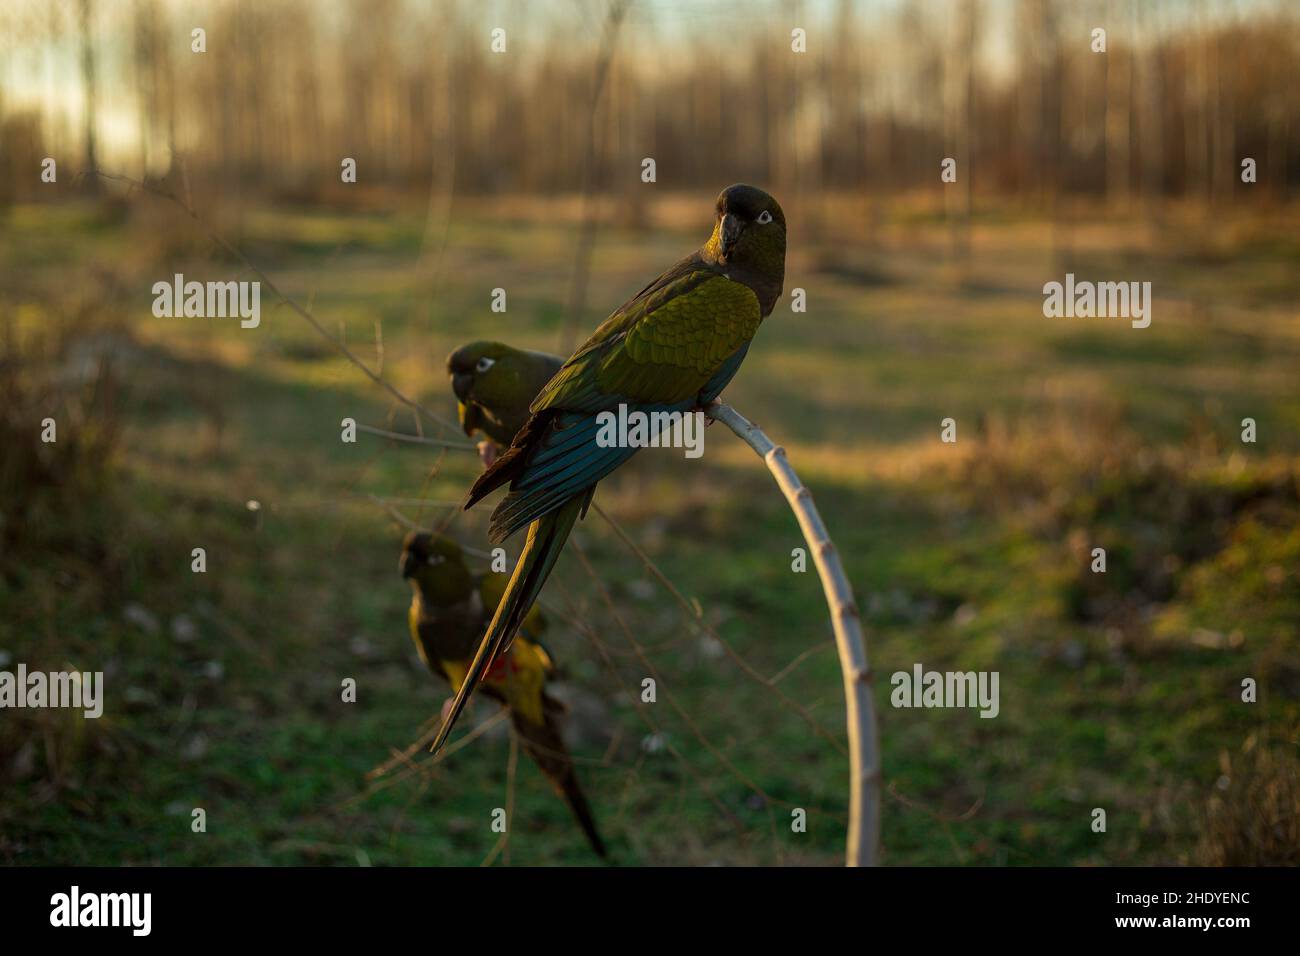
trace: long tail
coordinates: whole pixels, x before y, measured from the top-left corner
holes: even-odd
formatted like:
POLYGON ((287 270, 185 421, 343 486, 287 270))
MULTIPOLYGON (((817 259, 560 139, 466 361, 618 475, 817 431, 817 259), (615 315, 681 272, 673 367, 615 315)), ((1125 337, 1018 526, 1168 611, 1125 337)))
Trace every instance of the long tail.
POLYGON ((590 499, 590 492, 585 490, 553 511, 532 522, 524 547, 510 580, 464 680, 457 692, 450 710, 430 748, 435 754, 441 749, 482 676, 500 652, 506 648, 538 596, 556 561, 577 519, 590 499))
POLYGON ((556 719, 563 706, 548 697, 544 699, 544 723, 538 724, 529 721, 512 710, 512 721, 522 743, 523 749, 538 766, 570 808, 595 853, 603 859, 606 855, 606 848, 597 829, 592 811, 578 780, 573 761, 559 732, 556 719))

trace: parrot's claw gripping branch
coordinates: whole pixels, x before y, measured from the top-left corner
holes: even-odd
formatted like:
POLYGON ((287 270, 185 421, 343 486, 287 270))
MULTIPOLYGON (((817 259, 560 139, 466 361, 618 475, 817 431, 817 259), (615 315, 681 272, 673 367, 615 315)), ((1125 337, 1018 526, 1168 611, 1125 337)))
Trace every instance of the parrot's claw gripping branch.
POLYGON ((788 460, 785 450, 771 441, 763 431, 726 404, 715 400, 703 409, 709 418, 724 423, 763 458, 788 502, 813 555, 828 605, 844 679, 850 763, 850 809, 845 863, 850 866, 876 865, 879 841, 880 771, 878 732, 864 635, 849 581, 807 487, 803 485, 788 460))

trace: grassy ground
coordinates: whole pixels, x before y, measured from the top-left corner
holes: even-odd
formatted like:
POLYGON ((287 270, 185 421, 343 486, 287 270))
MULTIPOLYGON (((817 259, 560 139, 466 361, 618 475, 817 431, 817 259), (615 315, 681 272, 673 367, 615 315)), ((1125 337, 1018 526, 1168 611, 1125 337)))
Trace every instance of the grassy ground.
MULTIPOLYGON (((976 222, 969 261, 952 258, 947 228, 923 209, 843 216, 811 205, 795 227, 786 287, 807 289, 807 313, 779 305, 726 398, 788 448, 843 553, 869 629, 885 763, 884 861, 895 864, 1115 864, 1282 859, 1295 852, 1300 593, 1300 336, 1294 219, 1218 221, 1171 209, 1162 229, 1083 220, 1065 230, 1004 215, 976 222), (1152 280, 1155 320, 1143 331, 1115 319, 1043 319, 1041 284, 1069 270, 1081 278, 1152 280), (889 674, 924 667, 1000 672, 1001 714, 891 708, 889 674), (1088 571, 1094 546, 1109 551, 1105 576, 1088 571), (1258 703, 1240 702, 1242 678, 1259 681, 1258 703), (958 421, 956 445, 938 441, 944 417, 958 421), (1239 442, 1245 416, 1258 421, 1258 443, 1239 442), (1107 832, 1091 831, 1094 807, 1107 809, 1107 832)), ((406 589, 395 568, 402 527, 370 494, 414 519, 440 521, 463 492, 478 466, 473 456, 363 437, 354 446, 338 441, 342 417, 411 432, 413 419, 264 289, 262 328, 242 331, 233 320, 153 318, 151 284, 178 271, 195 280, 237 273, 181 214, 145 199, 130 205, 17 206, 0 232, 7 388, 0 643, 6 667, 105 671, 105 717, 87 722, 56 710, 0 713, 0 859, 12 863, 478 864, 492 853, 491 811, 508 801, 508 739, 498 726, 439 765, 370 785, 365 773, 413 740, 446 694, 420 667, 405 632, 406 589), (62 428, 57 449, 33 441, 49 408, 62 428), (206 548, 207 573, 190 572, 192 548, 206 548), (340 681, 357 680, 358 702, 341 702, 340 681), (191 832, 194 807, 206 809, 207 833, 191 832)), ((619 863, 834 863, 842 852, 847 762, 839 750, 697 629, 594 514, 577 536, 601 583, 570 554, 546 596, 573 704, 575 745, 597 814, 619 863), (654 666, 650 672, 605 604, 602 586, 654 666), (629 702, 649 672, 658 675, 658 703, 629 702), (590 622, 616 665, 611 671, 573 617, 590 622), (807 833, 791 832, 791 807, 809 810, 807 833)), ((441 361, 460 342, 493 337, 553 351, 561 335, 577 228, 566 204, 463 203, 444 221, 415 212, 249 211, 217 222, 279 285, 376 366, 379 322, 384 376, 440 414, 455 414, 441 361), (507 313, 489 311, 494 287, 507 289, 507 313)), ((698 606, 721 638, 842 742, 843 709, 837 663, 816 575, 790 571, 799 531, 758 460, 727 431, 711 428, 702 460, 646 451, 601 489, 598 500, 698 606)), ((701 237, 691 211, 704 203, 677 201, 602 226, 581 334, 701 237)), ((507 859, 516 864, 590 862, 582 839, 535 769, 520 761, 507 859)), ((452 525, 465 542, 482 547, 486 508, 452 525)))

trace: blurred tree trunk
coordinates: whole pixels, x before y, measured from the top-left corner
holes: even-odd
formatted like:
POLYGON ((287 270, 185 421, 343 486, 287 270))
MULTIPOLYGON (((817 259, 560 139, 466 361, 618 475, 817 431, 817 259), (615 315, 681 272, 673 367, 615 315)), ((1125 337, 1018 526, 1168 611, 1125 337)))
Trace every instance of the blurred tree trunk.
POLYGON ((1106 78, 1104 140, 1106 178, 1105 183, 1106 206, 1126 215, 1130 206, 1130 193, 1132 102, 1133 68, 1136 38, 1133 29, 1133 0, 1127 0, 1129 28, 1122 32, 1128 37, 1121 45, 1113 42, 1120 32, 1114 28, 1120 21, 1115 12, 1115 0, 1107 0, 1108 51, 1104 56, 1106 78))
POLYGON ((956 54, 947 61, 956 64, 954 75, 945 85, 950 93, 949 97, 947 142, 957 163, 957 179, 955 183, 944 184, 945 210, 950 222, 951 252, 964 273, 969 264, 971 250, 972 176, 972 142, 976 129, 974 113, 975 57, 979 11, 977 0, 963 0, 955 38, 956 54))
MULTIPOLYGON (((92 20, 93 13, 91 0, 79 0, 79 15, 84 111, 84 154, 86 173, 92 173, 97 170, 97 146, 96 131, 97 125, 96 70, 92 20)), ((97 175, 87 175, 84 180, 84 188, 89 192, 97 192, 100 184, 97 175)))
POLYGON ((1141 43, 1141 58, 1135 57, 1134 64, 1139 116, 1138 129, 1139 162, 1142 173, 1140 187, 1146 219, 1158 235, 1163 226, 1164 194, 1166 183, 1164 173, 1166 163, 1164 114, 1165 92, 1169 87, 1167 76, 1167 52, 1163 43, 1156 45, 1152 38, 1157 32, 1149 29, 1154 17, 1152 7, 1138 3, 1139 19, 1135 32, 1141 43))

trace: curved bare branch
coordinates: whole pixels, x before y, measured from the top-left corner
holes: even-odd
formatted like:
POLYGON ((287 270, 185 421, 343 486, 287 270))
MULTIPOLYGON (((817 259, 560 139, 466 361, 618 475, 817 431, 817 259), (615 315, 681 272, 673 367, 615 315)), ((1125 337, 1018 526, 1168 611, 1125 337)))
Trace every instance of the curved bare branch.
POLYGON ((789 504, 810 547, 828 605, 843 674, 850 763, 850 807, 846 854, 846 866, 868 866, 876 864, 879 840, 880 774, 878 732, 871 689, 872 679, 860 617, 847 576, 807 487, 803 485, 789 462, 784 449, 770 440, 762 430, 724 403, 715 401, 703 410, 711 419, 724 423, 763 458, 789 504))

